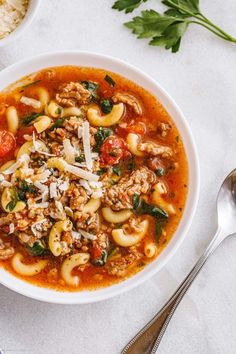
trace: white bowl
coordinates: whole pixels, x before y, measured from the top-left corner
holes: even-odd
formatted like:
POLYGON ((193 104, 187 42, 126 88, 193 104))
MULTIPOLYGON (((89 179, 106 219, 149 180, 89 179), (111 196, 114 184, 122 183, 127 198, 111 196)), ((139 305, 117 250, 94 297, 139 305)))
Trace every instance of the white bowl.
POLYGON ((13 41, 20 36, 29 25, 30 25, 34 18, 39 6, 40 2, 40 0, 30 0, 29 2, 29 6, 28 8, 25 16, 18 26, 17 25, 16 29, 3 39, 0 39, 0 48, 5 46, 9 44, 9 43, 13 41))
POLYGON ((177 230, 168 244, 159 257, 137 274, 127 280, 115 285, 105 288, 93 291, 71 292, 59 292, 49 289, 35 286, 17 278, 0 267, 0 282, 7 287, 23 295, 39 300, 47 302, 66 304, 78 304, 95 302, 109 298, 129 290, 145 281, 160 270, 173 255, 181 244, 189 228, 193 218, 198 200, 199 190, 199 167, 196 149, 188 124, 183 114, 172 99, 155 81, 140 70, 118 59, 98 54, 83 52, 59 52, 57 53, 45 54, 28 60, 22 61, 7 68, 0 72, 0 90, 17 80, 30 73, 52 66, 73 65, 94 67, 106 69, 120 74, 135 82, 154 94, 164 106, 176 124, 182 138, 187 155, 189 167, 189 178, 188 195, 184 213, 177 230))

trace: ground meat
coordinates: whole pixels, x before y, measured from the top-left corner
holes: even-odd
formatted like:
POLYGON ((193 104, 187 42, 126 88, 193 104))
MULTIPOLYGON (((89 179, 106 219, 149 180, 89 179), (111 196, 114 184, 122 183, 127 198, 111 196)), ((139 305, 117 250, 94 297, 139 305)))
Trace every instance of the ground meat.
POLYGON ((131 107, 134 112, 138 115, 142 115, 142 108, 137 98, 130 94, 126 93, 121 93, 117 92, 112 98, 114 103, 118 103, 121 102, 126 104, 131 107))
POLYGON ((85 213, 82 211, 80 212, 76 212, 75 215, 76 221, 76 225, 77 229, 82 229, 89 232, 97 232, 99 228, 99 221, 98 214, 96 213, 85 213))
POLYGON ((156 177, 154 172, 150 171, 147 167, 141 167, 130 174, 120 179, 118 183, 107 190, 104 196, 103 201, 106 205, 111 207, 115 210, 130 209, 132 208, 132 200, 134 193, 138 194, 138 195, 142 194, 146 194, 151 188, 152 184, 156 181, 156 177))
POLYGON ((56 95, 56 99, 57 103, 63 106, 67 107, 71 107, 80 105, 87 104, 90 102, 91 95, 89 91, 85 89, 83 85, 78 82, 72 82, 63 84, 59 87, 59 91, 56 95))
POLYGON ((63 152, 63 145, 59 144, 61 143, 54 142, 53 144, 52 142, 51 149, 52 154, 55 154, 57 156, 62 156, 63 152))
POLYGON ((166 146, 160 145, 154 142, 150 141, 150 142, 141 143, 137 146, 139 150, 147 153, 154 156, 160 156, 167 159, 172 158, 174 154, 173 150, 170 147, 166 146))
POLYGON ((7 214, 9 215, 5 216, 0 215, 0 228, 3 226, 8 225, 13 219, 13 214, 7 214))
POLYGON ((159 122, 158 125, 158 131, 162 137, 166 137, 171 129, 172 128, 170 124, 165 122, 159 122))
POLYGON ((0 240, 0 260, 6 260, 12 257, 14 253, 14 248, 9 244, 11 243, 5 243, 1 238, 0 240))
POLYGON ((75 186, 77 185, 73 183, 69 188, 66 193, 66 196, 70 198, 69 202, 69 206, 72 210, 76 210, 81 211, 88 200, 88 196, 84 188, 80 186, 75 186))
POLYGON ((127 273, 130 268, 134 267, 138 260, 142 259, 142 255, 140 252, 139 253, 135 247, 131 247, 133 248, 130 248, 127 255, 119 257, 109 261, 106 266, 108 274, 115 275, 119 277, 124 277, 127 273))
POLYGON ((75 132, 77 136, 78 129, 81 125, 82 127, 83 119, 80 118, 75 116, 73 116, 71 117, 70 118, 65 120, 64 126, 67 131, 71 132, 75 132))

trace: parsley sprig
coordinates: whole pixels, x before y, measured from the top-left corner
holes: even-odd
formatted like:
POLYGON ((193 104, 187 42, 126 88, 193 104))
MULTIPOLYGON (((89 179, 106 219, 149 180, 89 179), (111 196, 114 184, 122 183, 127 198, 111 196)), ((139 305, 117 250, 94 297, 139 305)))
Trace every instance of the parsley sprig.
MULTIPOLYGON (((196 24, 201 26, 208 30, 217 36, 229 42, 236 43, 236 39, 230 35, 213 23, 206 17, 201 12, 199 4, 199 0, 162 0, 162 3, 169 8, 162 14, 152 9, 143 11, 141 12, 141 16, 137 16, 125 24, 139 39, 150 38, 149 44, 153 46, 161 46, 167 49, 171 49, 173 53, 179 50, 182 38, 190 24, 196 24)), ((148 0, 117 0, 113 6, 113 8, 120 11, 124 10, 126 13, 130 12, 148 0)))

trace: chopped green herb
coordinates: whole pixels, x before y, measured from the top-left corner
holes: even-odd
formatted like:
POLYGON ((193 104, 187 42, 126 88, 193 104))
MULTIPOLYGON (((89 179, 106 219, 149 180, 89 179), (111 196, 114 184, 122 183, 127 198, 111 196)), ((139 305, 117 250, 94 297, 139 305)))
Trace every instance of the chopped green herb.
POLYGON ((50 131, 53 131, 54 129, 62 127, 65 119, 63 118, 58 118, 52 126, 51 125, 50 131))
POLYGON ((140 204, 140 196, 138 194, 134 193, 132 201, 133 203, 133 209, 136 210, 137 210, 140 204))
POLYGON ((18 201, 17 199, 15 199, 11 200, 6 206, 6 209, 10 210, 8 211, 13 211, 13 210, 15 207, 18 201))
POLYGON ((166 173, 165 169, 161 167, 159 167, 155 170, 155 174, 160 177, 165 175, 166 173))
POLYGON ((30 83, 22 86, 22 87, 20 88, 25 89, 29 87, 37 84, 41 82, 41 80, 37 80, 35 81, 30 83))
POLYGON ((105 100, 101 101, 100 106, 103 113, 108 114, 112 111, 113 105, 112 101, 108 99, 103 99, 105 100))
POLYGON ((20 180, 17 192, 18 198, 19 200, 26 201, 26 193, 35 194, 37 193, 37 190, 35 186, 31 183, 29 183, 24 180, 20 180))
POLYGON ((41 255, 45 254, 46 249, 44 244, 40 241, 36 241, 33 245, 32 247, 28 246, 27 249, 30 254, 30 255, 35 256, 43 256, 41 255))
POLYGON ((85 161, 85 155, 84 154, 80 154, 80 156, 76 157, 75 156, 75 161, 79 163, 81 163, 85 161))
POLYGON ((41 113, 37 113, 33 112, 33 113, 23 118, 23 123, 24 125, 28 125, 37 118, 42 115, 41 113))
POLYGON ((107 172, 107 168, 99 168, 101 169, 96 172, 97 174, 97 175, 101 176, 103 174, 107 172))
POLYGON ((114 87, 116 84, 114 80, 108 75, 106 75, 104 79, 111 87, 114 87))
POLYGON ((114 173, 115 174, 118 176, 121 176, 121 167, 119 165, 115 165, 115 167, 114 165, 112 169, 114 173))
POLYGON ((98 95, 97 91, 99 87, 99 84, 96 83, 91 81, 83 81, 81 82, 84 87, 90 92, 91 96, 91 100, 97 102, 99 98, 98 95))
POLYGON ((111 129, 107 128, 100 127, 96 133, 95 136, 96 145, 95 149, 98 153, 102 145, 106 139, 107 138, 114 133, 113 132, 111 129))

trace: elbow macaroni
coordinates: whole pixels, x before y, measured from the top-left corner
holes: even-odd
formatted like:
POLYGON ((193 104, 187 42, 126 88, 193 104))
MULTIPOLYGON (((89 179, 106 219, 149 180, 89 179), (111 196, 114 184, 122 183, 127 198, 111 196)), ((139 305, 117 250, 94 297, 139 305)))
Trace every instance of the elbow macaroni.
POLYGON ((61 273, 62 277, 66 283, 67 285, 75 287, 79 285, 80 280, 79 276, 73 276, 72 274, 72 270, 76 267, 86 264, 89 260, 90 256, 88 253, 77 253, 65 259, 62 265, 61 269, 61 273))
POLYGON ((143 220, 139 225, 140 232, 134 232, 130 234, 127 234, 125 233, 123 228, 119 229, 116 229, 112 230, 112 236, 115 242, 119 245, 123 247, 129 247, 135 245, 141 241, 146 234, 148 229, 149 224, 148 220, 143 220))
POLYGON ((48 262, 47 260, 40 260, 32 264, 25 264, 21 261, 23 261, 23 255, 20 253, 16 253, 13 257, 11 261, 12 266, 16 273, 17 273, 24 276, 33 276, 39 274, 46 266, 48 262))
POLYGON ((152 194, 152 200, 154 204, 162 208, 170 214, 174 215, 176 212, 174 206, 170 203, 166 202, 163 198, 162 195, 167 193, 167 192, 166 188, 163 182, 159 182, 154 185, 153 190, 154 190, 152 194))
POLYGON ((133 213, 129 210, 125 210, 114 212, 111 208, 107 207, 106 208, 102 208, 102 214, 105 220, 111 223, 122 223, 126 221, 131 217, 133 213))
POLYGON ((38 97, 42 107, 46 106, 50 100, 50 98, 49 93, 47 89, 43 87, 36 87, 34 91, 35 91, 38 97))
POLYGON ((63 159, 55 157, 51 157, 53 158, 49 158, 47 162, 47 167, 50 168, 55 168, 62 172, 66 171, 65 170, 65 161, 63 159))
POLYGON ((144 247, 144 252, 147 258, 152 258, 157 254, 157 250, 158 250, 156 245, 152 242, 153 243, 149 242, 151 243, 146 243, 144 247))
POLYGON ((81 110, 77 107, 67 107, 63 109, 62 112, 61 116, 64 117, 76 116, 80 116, 81 114, 81 110))
MULTIPOLYGON (((33 141, 27 141, 21 146, 17 153, 16 157, 17 161, 21 156, 25 154, 30 155, 34 146, 34 145, 33 141)), ((48 150, 45 144, 40 140, 36 140, 35 143, 39 146, 41 151, 48 151, 48 150)))
POLYGON ((15 107, 13 106, 9 106, 6 110, 6 117, 8 126, 8 130, 15 135, 19 127, 19 119, 17 111, 15 107))
POLYGON ((0 167, 0 172, 2 172, 6 170, 15 163, 15 160, 11 160, 7 162, 0 167))
POLYGON ((129 133, 127 137, 127 143, 129 151, 136 156, 140 156, 138 157, 144 156, 144 153, 142 151, 138 150, 139 137, 138 135, 133 133, 129 133))
POLYGON ((62 220, 64 221, 59 221, 54 224, 50 232, 48 241, 49 247, 54 256, 59 257, 62 251, 62 247, 60 241, 62 232, 71 231, 72 229, 72 222, 69 220, 62 220))
POLYGON ((117 123, 122 117, 124 113, 125 109, 125 107, 123 103, 119 103, 119 104, 113 106, 112 111, 108 114, 102 117, 99 113, 99 109, 98 107, 90 108, 88 109, 87 114, 88 119, 91 124, 95 126, 100 126, 104 127, 111 126, 117 123))
POLYGON ((44 115, 42 116, 41 116, 36 120, 34 124, 33 124, 37 132, 37 133, 41 133, 47 129, 48 129, 52 122, 50 118, 48 116, 44 115))
POLYGON ((83 208, 83 212, 86 213, 95 213, 99 208, 101 204, 101 199, 99 198, 97 199, 91 198, 85 205, 83 208))

